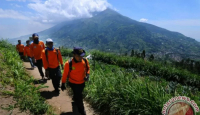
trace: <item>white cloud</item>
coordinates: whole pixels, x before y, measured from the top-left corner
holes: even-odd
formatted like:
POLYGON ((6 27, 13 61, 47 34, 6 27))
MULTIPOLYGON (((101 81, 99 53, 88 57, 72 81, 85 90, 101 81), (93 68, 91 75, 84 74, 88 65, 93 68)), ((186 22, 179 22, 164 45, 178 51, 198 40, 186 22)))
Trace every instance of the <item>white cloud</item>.
POLYGON ((111 6, 107 1, 108 0, 47 0, 44 2, 40 2, 32 3, 28 4, 28 7, 36 11, 37 12, 37 16, 34 18, 38 21, 43 22, 48 22, 43 20, 52 20, 49 22, 59 22, 64 21, 70 19, 80 18, 85 17, 90 17, 92 16, 91 12, 100 11, 102 11, 111 6))
POLYGON ((147 22, 148 20, 149 19, 142 18, 138 21, 143 22, 147 22))
POLYGON ((26 2, 26 0, 5 0, 8 1, 15 1, 22 2, 26 2))
POLYGON ((21 6, 17 4, 11 4, 11 6, 16 6, 14 7, 20 8, 21 6))
POLYGON ((200 19, 184 19, 180 20, 160 20, 156 21, 158 20, 152 21, 150 21, 150 23, 158 25, 167 25, 182 26, 200 26, 200 19))
POLYGON ((16 11, 12 10, 4 10, 0 8, 0 18, 10 18, 17 19, 28 20, 29 18, 23 15, 16 11))

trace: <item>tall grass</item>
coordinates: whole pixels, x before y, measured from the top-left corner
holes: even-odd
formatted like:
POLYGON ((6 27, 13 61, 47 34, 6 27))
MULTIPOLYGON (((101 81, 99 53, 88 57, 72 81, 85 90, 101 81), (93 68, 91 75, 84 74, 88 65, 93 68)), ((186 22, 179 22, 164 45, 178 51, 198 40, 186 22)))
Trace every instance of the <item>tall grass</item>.
MULTIPOLYGON (((119 115, 138 115, 136 114, 145 115, 160 115, 164 104, 172 97, 182 95, 187 96, 196 101, 199 106, 200 104, 199 100, 200 98, 200 94, 198 91, 191 93, 190 87, 184 86, 179 85, 181 84, 176 84, 176 87, 173 89, 169 89, 171 82, 167 82, 162 79, 158 80, 154 80, 150 77, 136 77, 140 75, 138 75, 133 71, 131 72, 123 68, 119 68, 119 67, 101 63, 97 63, 95 71, 91 70, 91 77, 90 81, 86 85, 85 91, 84 93, 88 101, 96 108, 100 110, 102 114, 119 115)), ((91 62, 91 68, 93 68, 93 61, 89 61, 91 62)))
POLYGON ((0 61, 1 59, 0 67, 3 71, 0 72, 0 83, 5 86, 6 85, 10 85, 15 87, 15 89, 13 93, 12 94, 16 102, 15 107, 19 107, 21 111, 29 111, 32 113, 37 115, 46 113, 49 114, 54 114, 50 108, 51 108, 45 101, 45 99, 40 96, 39 89, 45 87, 44 85, 41 85, 37 87, 35 87, 33 83, 34 79, 35 78, 31 77, 26 73, 21 60, 20 60, 19 56, 15 50, 15 47, 14 47, 5 40, 0 40, 0 61))
POLYGON ((110 64, 113 64, 121 67, 128 68, 133 68, 138 71, 144 71, 146 75, 158 76, 163 78, 169 81, 176 81, 184 85, 188 85, 198 87, 200 90, 200 76, 197 75, 190 72, 186 70, 180 69, 175 68, 170 65, 164 65, 160 63, 156 62, 145 61, 145 60, 134 57, 123 56, 119 56, 115 54, 101 52, 99 51, 94 51, 93 53, 92 51, 93 59, 95 60, 110 64))

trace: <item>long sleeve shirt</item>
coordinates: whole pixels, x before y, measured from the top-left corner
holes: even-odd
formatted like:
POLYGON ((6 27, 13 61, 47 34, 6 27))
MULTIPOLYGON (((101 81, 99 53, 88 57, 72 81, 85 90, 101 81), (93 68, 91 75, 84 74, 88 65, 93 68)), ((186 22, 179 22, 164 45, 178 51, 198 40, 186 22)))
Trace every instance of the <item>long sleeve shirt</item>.
POLYGON ((16 46, 16 50, 19 52, 24 52, 24 45, 22 44, 17 44, 16 46))
POLYGON ((58 50, 58 53, 54 47, 53 51, 47 50, 47 55, 45 54, 45 50, 42 51, 42 57, 43 65, 45 69, 50 68, 55 68, 59 66, 59 62, 61 64, 63 64, 63 61, 60 50, 58 50))
POLYGON ((69 82, 76 84, 81 84, 85 82, 84 79, 86 75, 86 73, 88 74, 90 73, 90 69, 89 62, 87 59, 85 64, 85 62, 82 58, 82 61, 80 62, 75 62, 73 58, 72 60, 72 69, 70 73, 69 72, 69 63, 68 61, 65 63, 63 75, 62 79, 62 83, 65 83, 68 76, 69 76, 69 82), (86 64, 87 62, 87 66, 86 68, 86 64))
POLYGON ((25 46, 24 49, 24 56, 27 56, 32 57, 31 53, 30 52, 30 46, 25 46))
POLYGON ((42 52, 45 48, 45 46, 43 42, 41 41, 40 40, 38 44, 32 43, 30 46, 30 51, 32 56, 37 60, 38 60, 42 59, 42 52))

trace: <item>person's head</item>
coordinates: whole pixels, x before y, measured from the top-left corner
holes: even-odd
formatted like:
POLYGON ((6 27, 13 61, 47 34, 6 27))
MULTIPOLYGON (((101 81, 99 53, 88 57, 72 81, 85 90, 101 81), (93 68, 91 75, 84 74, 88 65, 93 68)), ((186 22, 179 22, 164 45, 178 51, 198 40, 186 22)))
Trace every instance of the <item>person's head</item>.
POLYGON ((27 40, 26 43, 28 45, 30 45, 30 40, 27 40))
POLYGON ((18 40, 18 44, 21 44, 21 40, 18 40))
POLYGON ((46 40, 46 46, 51 49, 53 48, 53 40, 49 38, 46 40))
POLYGON ((74 47, 73 52, 72 50, 73 56, 77 61, 82 61, 82 60, 85 55, 85 51, 80 47, 74 47))
POLYGON ((39 36, 37 33, 33 33, 35 34, 32 34, 32 38, 34 42, 38 42, 39 36))

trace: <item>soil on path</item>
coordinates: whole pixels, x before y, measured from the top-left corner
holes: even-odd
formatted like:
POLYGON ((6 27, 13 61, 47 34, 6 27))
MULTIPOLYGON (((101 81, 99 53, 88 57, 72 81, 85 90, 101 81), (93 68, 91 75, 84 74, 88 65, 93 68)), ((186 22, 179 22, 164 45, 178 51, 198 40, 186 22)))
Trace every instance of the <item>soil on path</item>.
MULTIPOLYGON (((44 88, 40 89, 41 95, 42 96, 47 99, 45 100, 55 109, 55 113, 58 115, 79 115, 77 111, 77 109, 73 101, 72 100, 71 96, 69 96, 67 91, 61 91, 61 89, 60 88, 60 93, 58 94, 54 92, 53 93, 54 89, 51 80, 41 80, 41 77, 39 73, 37 68, 36 68, 33 70, 30 69, 30 63, 28 62, 24 62, 24 65, 30 75, 34 77, 38 82, 36 82, 36 86, 40 84, 40 83, 44 83, 45 86, 48 86, 48 88, 44 88)), ((93 110, 90 106, 90 105, 85 102, 84 101, 85 110, 87 115, 96 115, 93 110)), ((44 73, 44 68, 43 71, 44 73)))

